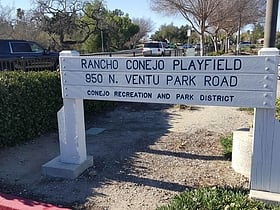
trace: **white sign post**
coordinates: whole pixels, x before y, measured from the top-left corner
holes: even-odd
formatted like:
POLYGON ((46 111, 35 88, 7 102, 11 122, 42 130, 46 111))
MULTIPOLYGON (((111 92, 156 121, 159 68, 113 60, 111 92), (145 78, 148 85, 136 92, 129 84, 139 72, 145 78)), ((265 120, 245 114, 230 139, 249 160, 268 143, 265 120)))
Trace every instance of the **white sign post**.
MULTIPOLYGON (((63 51, 60 55, 60 61, 62 92, 64 106, 58 114, 59 126, 60 149, 61 155, 43 166, 43 173, 47 175, 74 178, 92 164, 92 157, 86 156, 86 151, 83 106, 83 99, 111 101, 121 101, 155 103, 199 105, 240 107, 256 107, 255 124, 255 133, 261 138, 255 136, 253 163, 251 177, 252 187, 256 186, 255 190, 268 190, 267 183, 259 182, 258 178, 265 179, 266 171, 270 166, 266 165, 279 158, 274 153, 271 140, 276 131, 272 128, 267 132, 268 128, 275 125, 274 112, 275 106, 279 57, 278 50, 268 49, 263 49, 260 56, 232 56, 210 57, 175 57, 127 58, 80 56, 76 51, 63 51), (260 149, 262 157, 255 153, 260 149), (258 167, 262 160, 263 168, 258 167), (267 124, 262 123, 263 119, 267 120, 267 124), (272 156, 267 156, 267 152, 271 152, 272 156), (266 186, 264 189, 262 183, 266 186)), ((278 172, 280 178, 280 167, 276 167, 278 172)), ((275 167, 269 175, 275 172, 275 167)))
MULTIPOLYGON (((280 125, 279 121, 275 119, 275 108, 269 109, 260 108, 256 108, 255 111, 254 122, 253 145, 252 161, 251 172, 251 177, 250 181, 251 183, 250 196, 255 198, 267 200, 280 202, 280 163, 279 165, 280 157, 280 125)), ((262 56, 271 55, 279 55, 279 50, 276 48, 264 48, 258 53, 262 56)), ((276 73, 278 70, 276 67, 276 73)))

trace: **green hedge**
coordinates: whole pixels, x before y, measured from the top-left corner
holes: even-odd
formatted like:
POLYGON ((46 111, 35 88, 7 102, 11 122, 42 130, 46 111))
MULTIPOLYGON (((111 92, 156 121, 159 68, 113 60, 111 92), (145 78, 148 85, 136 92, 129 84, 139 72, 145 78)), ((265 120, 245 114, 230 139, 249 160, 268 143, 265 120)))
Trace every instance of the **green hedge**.
POLYGON ((1 72, 0 77, 0 125, 1 123, 0 132, 0 147, 14 145, 32 138, 41 134, 49 130, 57 127, 56 113, 61 108, 62 102, 60 85, 59 72, 45 72, 1 72))
MULTIPOLYGON (((31 139, 53 129, 57 129, 57 112, 62 106, 61 88, 60 81, 59 72, 41 71, 43 72, 25 72, 19 71, 17 72, 0 72, 0 147, 11 146, 31 139)), ((113 103, 105 102, 85 101, 85 113, 94 112, 98 112, 112 106, 113 103)))

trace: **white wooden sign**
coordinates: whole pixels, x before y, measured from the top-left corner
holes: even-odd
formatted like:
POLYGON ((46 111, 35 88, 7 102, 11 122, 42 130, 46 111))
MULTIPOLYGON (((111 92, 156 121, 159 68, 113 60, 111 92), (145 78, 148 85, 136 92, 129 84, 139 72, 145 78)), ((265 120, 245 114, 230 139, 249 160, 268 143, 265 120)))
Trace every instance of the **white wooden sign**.
POLYGON ((64 106, 58 113, 60 155, 43 166, 43 173, 47 175, 71 178, 75 178, 93 164, 92 157, 87 155, 86 149, 83 101, 85 99, 123 101, 199 105, 246 107, 255 107, 252 164, 250 182, 250 196, 262 199, 274 200, 280 202, 280 168, 279 164, 280 154, 280 122, 274 118, 279 57, 279 51, 275 48, 264 48, 259 52, 260 56, 202 57, 134 58, 112 58, 80 56, 77 51, 64 51, 60 53, 60 62, 63 102, 64 106))
POLYGON ((219 106, 244 107, 271 108, 275 107, 275 95, 277 83, 276 71, 278 63, 278 58, 274 56, 206 57, 144 58, 113 58, 74 56, 75 57, 60 56, 61 66, 62 92, 64 98, 95 99, 93 100, 144 102, 175 104, 204 105, 219 106))

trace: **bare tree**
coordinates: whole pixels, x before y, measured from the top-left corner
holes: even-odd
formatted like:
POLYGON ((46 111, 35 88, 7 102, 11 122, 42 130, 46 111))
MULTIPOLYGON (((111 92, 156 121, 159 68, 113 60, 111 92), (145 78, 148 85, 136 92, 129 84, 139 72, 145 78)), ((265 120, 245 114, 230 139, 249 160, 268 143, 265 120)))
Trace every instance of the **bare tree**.
POLYGON ((137 18, 135 18, 131 21, 135 24, 139 26, 139 32, 133 36, 130 40, 130 44, 135 48, 137 42, 148 35, 148 33, 152 32, 154 28, 154 24, 151 19, 137 18))
MULTIPOLYGON (((206 32, 211 33, 212 37, 215 37, 220 30, 226 31, 227 38, 237 32, 237 45, 240 40, 240 32, 241 28, 249 24, 253 24, 257 22, 262 20, 264 17, 265 4, 265 0, 223 0, 220 7, 218 7, 216 11, 210 18, 210 23, 209 21, 210 29, 206 32)), ((228 42, 227 40, 226 49, 228 46, 228 42)), ((214 38, 214 42, 216 39, 214 38)))
POLYGON ((188 21, 196 32, 200 35, 201 49, 201 55, 204 55, 203 49, 204 39, 205 33, 209 33, 212 35, 213 41, 215 44, 217 39, 217 35, 222 28, 229 34, 239 31, 242 26, 252 23, 254 23, 263 17, 265 5, 265 0, 151 0, 153 10, 158 12, 162 12, 169 15, 180 14, 188 21))
POLYGON ((12 17, 13 8, 7 7, 3 7, 0 3, 0 38, 10 38, 13 33, 13 25, 14 25, 12 17))
POLYGON ((221 4, 222 0, 151 0, 151 6, 154 11, 161 12, 171 15, 177 14, 181 14, 198 34, 199 34, 200 38, 201 51, 200 54, 204 56, 204 52, 205 32, 209 26, 208 21, 210 17, 216 10, 221 4))

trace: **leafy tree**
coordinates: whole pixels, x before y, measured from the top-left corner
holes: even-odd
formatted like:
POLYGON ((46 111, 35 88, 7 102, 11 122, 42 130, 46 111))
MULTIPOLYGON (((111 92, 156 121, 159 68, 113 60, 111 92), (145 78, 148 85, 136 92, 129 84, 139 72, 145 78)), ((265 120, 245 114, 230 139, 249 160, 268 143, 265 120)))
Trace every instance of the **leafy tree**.
MULTIPOLYGON (((124 14, 121 10, 117 9, 113 11, 109 11, 104 7, 102 7, 102 11, 98 23, 95 27, 95 32, 91 34, 89 38, 83 46, 87 52, 106 51, 110 51, 115 49, 119 50, 120 49, 129 48, 126 45, 130 40, 139 30, 139 25, 133 24, 131 19, 129 18, 128 14, 124 14)), ((87 4, 85 10, 90 12, 96 10, 96 4, 87 4)), ((92 21, 87 15, 81 18, 86 22, 92 21)))
POLYGON ((98 25, 102 18, 102 14, 104 10, 103 0, 96 0, 92 3, 96 6, 91 10, 85 10, 86 6, 90 3, 79 0, 35 0, 37 7, 35 12, 36 16, 36 20, 41 23, 40 25, 42 30, 46 31, 53 40, 55 42, 60 45, 61 49, 68 49, 71 45, 84 43, 92 34, 96 32, 98 25), (88 18, 86 20, 80 17, 85 16, 88 18))
POLYGON ((250 39, 251 37, 251 42, 253 43, 257 43, 257 40, 263 38, 264 38, 264 26, 262 24, 256 23, 253 28, 252 33, 250 39))
POLYGON ((175 44, 178 43, 196 43, 198 39, 197 34, 192 32, 190 37, 187 36, 187 31, 192 29, 191 28, 190 26, 182 26, 179 28, 173 25, 174 24, 170 24, 168 25, 162 25, 159 30, 154 33, 151 37, 154 40, 159 40, 164 41, 168 40, 170 42, 175 44))
POLYGON ((126 43, 129 42, 131 37, 132 37, 139 32, 139 26, 135 24, 133 24, 131 19, 130 19, 128 14, 123 15, 125 14, 120 10, 117 9, 113 11, 108 13, 108 15, 106 19, 108 25, 109 25, 108 31, 108 36, 110 39, 110 44, 111 48, 116 49, 123 49, 126 43))
POLYGON ((159 28, 161 29, 155 33, 152 37, 152 39, 156 40, 165 41, 173 43, 176 43, 177 41, 176 34, 178 34, 179 28, 173 25, 174 24, 170 24, 168 25, 163 25, 159 28))
POLYGON ((87 39, 83 44, 83 48, 86 52, 90 53, 98 51, 103 51, 105 46, 108 46, 103 43, 107 43, 107 34, 104 32, 106 31, 108 27, 105 20, 107 15, 108 15, 108 12, 103 2, 104 1, 96 0, 92 3, 88 3, 84 5, 84 13, 86 14, 81 17, 83 22, 88 25, 89 29, 89 31, 93 31, 92 32, 87 39), (98 14, 95 14, 95 11, 98 11, 98 14))
POLYGON ((280 31, 279 31, 277 32, 276 33, 276 46, 280 51, 280 31))

